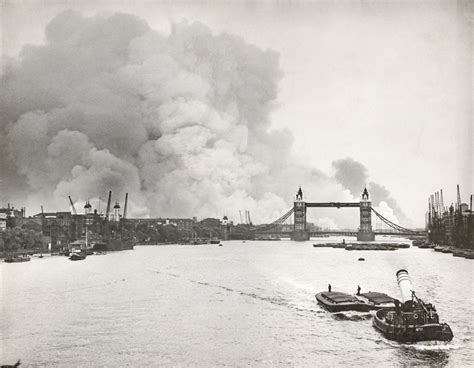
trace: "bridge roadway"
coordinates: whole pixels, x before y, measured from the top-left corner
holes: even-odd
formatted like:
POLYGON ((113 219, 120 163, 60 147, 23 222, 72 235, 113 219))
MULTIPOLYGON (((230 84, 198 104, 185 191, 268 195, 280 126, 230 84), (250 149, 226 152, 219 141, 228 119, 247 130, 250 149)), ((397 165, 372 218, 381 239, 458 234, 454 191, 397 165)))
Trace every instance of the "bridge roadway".
MULTIPOLYGON (((358 232, 357 230, 350 230, 344 231, 330 230, 328 231, 309 232, 310 237, 318 237, 328 235, 354 236, 357 236, 358 232)), ((426 235, 426 232, 422 231, 418 231, 411 233, 403 233, 392 231, 374 231, 374 235, 398 235, 402 236, 421 235, 426 235)), ((268 231, 263 231, 256 234, 267 235, 273 235, 281 237, 291 237, 292 232, 268 231)))
POLYGON ((325 208, 330 207, 335 208, 356 207, 360 207, 360 202, 305 202, 307 208, 308 207, 317 207, 321 208, 323 207, 325 208))

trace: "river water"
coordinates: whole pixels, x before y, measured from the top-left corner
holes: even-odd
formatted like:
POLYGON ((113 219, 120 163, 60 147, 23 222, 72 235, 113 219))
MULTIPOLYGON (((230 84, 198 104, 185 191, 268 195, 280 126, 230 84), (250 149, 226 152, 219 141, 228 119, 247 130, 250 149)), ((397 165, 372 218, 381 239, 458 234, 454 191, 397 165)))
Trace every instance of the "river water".
POLYGON ((52 367, 191 366, 208 367, 231 366, 280 366, 317 367, 358 365, 366 367, 431 366, 465 367, 473 363, 474 351, 472 333, 474 327, 472 279, 473 261, 415 247, 393 251, 347 251, 343 249, 313 248, 312 243, 329 241, 324 238, 301 243, 286 241, 228 241, 221 247, 214 245, 188 246, 177 245, 159 246, 137 246, 135 250, 111 253, 104 256, 89 256, 85 261, 71 262, 65 257, 47 257, 20 264, 0 264, 1 289, 0 348, 0 364, 13 364, 20 357, 23 367, 52 367), (358 284, 365 291, 382 291, 399 298, 395 272, 400 268, 407 268, 419 297, 436 305, 441 320, 449 323, 456 338, 449 345, 430 347, 403 345, 388 341, 372 327, 370 314, 330 314, 317 305, 313 294, 326 289, 331 282, 333 290, 355 292, 358 284), (357 262, 358 257, 365 257, 366 262, 357 262))

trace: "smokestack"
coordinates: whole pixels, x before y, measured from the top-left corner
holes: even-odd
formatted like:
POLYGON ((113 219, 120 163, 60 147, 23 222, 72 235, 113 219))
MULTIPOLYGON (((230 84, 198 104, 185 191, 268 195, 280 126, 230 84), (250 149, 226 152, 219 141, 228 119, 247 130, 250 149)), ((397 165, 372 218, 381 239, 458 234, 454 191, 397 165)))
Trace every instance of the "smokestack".
POLYGON ((413 300, 412 299, 412 291, 414 291, 410 278, 408 274, 408 271, 404 269, 400 269, 396 274, 397 280, 401 294, 401 301, 402 303, 413 300))
POLYGON ((106 211, 105 218, 108 219, 109 219, 109 216, 111 204, 111 197, 112 191, 109 191, 107 206, 106 211))
POLYGON ((128 198, 128 193, 126 193, 125 198, 124 206, 123 215, 123 219, 125 219, 127 215, 128 198))

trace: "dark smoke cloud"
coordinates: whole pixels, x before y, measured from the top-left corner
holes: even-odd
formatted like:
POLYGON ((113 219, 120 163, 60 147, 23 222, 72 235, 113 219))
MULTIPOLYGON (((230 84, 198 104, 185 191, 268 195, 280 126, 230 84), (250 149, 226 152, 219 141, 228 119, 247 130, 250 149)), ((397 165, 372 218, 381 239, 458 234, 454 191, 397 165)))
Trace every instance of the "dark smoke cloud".
POLYGON ((384 202, 391 210, 396 217, 396 219, 407 226, 411 224, 411 220, 407 218, 402 209, 386 187, 369 180, 368 170, 363 164, 350 158, 333 161, 332 165, 335 170, 334 178, 355 197, 360 197, 363 188, 367 187, 370 195, 370 198, 374 206, 380 206, 384 202))
MULTIPOLYGON (((275 105, 281 73, 278 53, 248 44, 241 38, 226 34, 214 35, 209 28, 199 23, 174 23, 170 36, 153 31, 142 19, 126 14, 86 17, 71 10, 57 15, 46 27, 46 44, 38 46, 24 46, 19 58, 7 61, 1 76, 0 115, 0 139, 1 201, 13 200, 34 209, 42 204, 50 210, 65 210, 68 194, 78 202, 103 200, 110 189, 118 200, 130 193, 129 211, 132 216, 221 216, 226 213, 236 220, 239 209, 250 209, 256 222, 277 219, 289 206, 300 183, 316 200, 348 200, 352 198, 338 183, 352 182, 351 195, 357 197, 366 174, 362 165, 353 171, 340 170, 335 179, 295 162, 291 154, 292 136, 287 130, 271 130, 269 116, 275 105)), ((353 216, 338 216, 339 226, 354 225, 353 216)), ((317 216, 332 216, 322 210, 317 216)))

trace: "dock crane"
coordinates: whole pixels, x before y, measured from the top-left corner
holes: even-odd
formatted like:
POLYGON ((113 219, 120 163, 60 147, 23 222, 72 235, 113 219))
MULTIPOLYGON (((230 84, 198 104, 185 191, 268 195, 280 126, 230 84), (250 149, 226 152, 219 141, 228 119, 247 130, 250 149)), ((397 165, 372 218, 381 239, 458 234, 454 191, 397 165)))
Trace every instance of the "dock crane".
POLYGON ((111 199, 112 191, 109 191, 107 206, 105 215, 105 219, 107 219, 108 221, 109 217, 110 210, 111 204, 111 199))
POLYGON ((457 208, 459 212, 461 209, 461 200, 460 191, 459 184, 457 184, 457 208))
POLYGON ((77 211, 76 211, 75 207, 71 198, 71 196, 68 196, 69 201, 71 206, 72 211, 74 215, 77 215, 77 211))
POLYGON ((125 202, 124 206, 123 217, 121 218, 126 219, 127 214, 128 200, 128 193, 126 193, 125 198, 125 202))
POLYGON ((441 214, 444 214, 445 210, 443 196, 443 192, 441 188, 440 191, 440 202, 441 210, 441 214))

